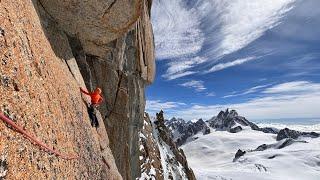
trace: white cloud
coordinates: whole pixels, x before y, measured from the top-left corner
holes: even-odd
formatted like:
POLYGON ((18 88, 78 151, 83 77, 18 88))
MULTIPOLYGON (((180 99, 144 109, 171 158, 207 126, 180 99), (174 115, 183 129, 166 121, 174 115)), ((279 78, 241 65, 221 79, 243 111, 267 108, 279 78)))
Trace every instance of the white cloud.
POLYGON ((203 81, 192 80, 187 82, 186 82, 182 84, 178 84, 181 86, 189 88, 192 88, 199 92, 202 91, 206 90, 206 89, 203 84, 203 81))
MULTIPOLYGON (((198 0, 190 2, 179 0, 154 0, 152 10, 152 18, 155 36, 156 56, 158 60, 168 59, 168 70, 163 77, 170 80, 182 77, 190 74, 190 72, 195 73, 200 73, 194 69, 204 68, 205 63, 217 63, 222 57, 235 52, 245 47, 263 35, 268 30, 278 25, 285 14, 292 9, 292 4, 295 0, 270 0, 266 1, 258 0, 198 0)), ((216 68, 220 69, 221 64, 217 64, 210 72, 214 72, 216 68)))
POLYGON ((171 80, 186 76, 194 74, 196 72, 190 71, 186 71, 184 72, 183 72, 179 73, 181 72, 173 74, 168 74, 162 76, 168 79, 166 80, 171 80))
POLYGON ((238 59, 230 62, 224 63, 220 63, 216 65, 215 65, 207 71, 206 72, 206 73, 219 71, 230 67, 240 65, 242 64, 253 60, 257 58, 255 57, 248 57, 246 58, 238 59))
POLYGON ((255 98, 243 103, 231 104, 200 105, 194 105, 189 108, 178 106, 174 110, 166 114, 170 117, 175 116, 183 118, 186 120, 189 120, 197 118, 201 118, 208 119, 217 114, 221 110, 228 108, 236 109, 240 114, 250 119, 267 119, 290 118, 309 118, 320 117, 320 113, 319 109, 320 105, 320 83, 297 81, 294 82, 284 83, 276 85, 272 87, 266 89, 264 96, 255 98), (295 92, 302 90, 303 88, 303 93, 297 93, 295 92), (293 90, 291 92, 289 87, 293 87, 293 90))
POLYGON ((197 14, 194 10, 186 8, 182 0, 154 0, 152 7, 152 17, 153 27, 155 38, 156 54, 157 60, 177 58, 189 56, 193 54, 198 52, 201 48, 204 40, 204 36, 200 28, 200 20, 197 14))
POLYGON ((320 84, 313 83, 308 81, 292 81, 294 82, 289 82, 277 85, 273 87, 269 88, 264 91, 264 93, 270 93, 268 94, 275 93, 306 93, 318 91, 320 92, 320 84))
POLYGON ((220 20, 222 24, 220 33, 223 37, 222 41, 219 43, 217 55, 220 56, 232 53, 246 46, 258 38, 263 35, 266 30, 270 29, 279 24, 281 17, 292 8, 289 4, 295 1, 293 0, 271 0, 267 1, 255 0, 227 0, 230 2, 226 5, 220 20))
POLYGON ((240 96, 250 94, 257 92, 262 89, 271 85, 272 84, 265 84, 267 85, 263 85, 255 86, 253 87, 243 91, 244 92, 236 93, 238 92, 233 92, 228 95, 223 96, 222 98, 227 98, 240 96))
POLYGON ((208 92, 206 96, 211 97, 217 96, 216 95, 216 93, 214 92, 210 92, 209 94, 208 92))
POLYGON ((162 109, 163 110, 169 110, 175 108, 177 108, 181 106, 186 105, 185 103, 177 102, 173 102, 169 101, 169 102, 157 100, 147 100, 146 103, 146 110, 149 111, 154 111, 158 112, 159 111, 162 109))

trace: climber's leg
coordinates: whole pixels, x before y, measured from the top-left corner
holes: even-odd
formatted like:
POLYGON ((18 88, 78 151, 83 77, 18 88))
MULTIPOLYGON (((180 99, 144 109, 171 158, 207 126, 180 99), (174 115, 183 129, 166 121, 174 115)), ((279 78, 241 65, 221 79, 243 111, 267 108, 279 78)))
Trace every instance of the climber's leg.
POLYGON ((96 116, 95 109, 93 105, 90 105, 88 108, 88 112, 90 119, 92 127, 99 127, 99 123, 97 118, 96 116))

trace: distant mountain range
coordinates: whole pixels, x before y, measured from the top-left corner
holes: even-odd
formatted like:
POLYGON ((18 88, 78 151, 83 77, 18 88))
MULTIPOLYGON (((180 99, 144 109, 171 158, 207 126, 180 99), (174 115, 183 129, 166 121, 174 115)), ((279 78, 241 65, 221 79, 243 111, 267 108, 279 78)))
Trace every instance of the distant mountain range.
POLYGON ((251 179, 262 180, 287 179, 294 180, 318 180, 320 176, 319 166, 320 168, 320 137, 320 129, 320 125, 307 125, 302 127, 294 126, 290 126, 290 128, 300 128, 300 131, 287 128, 283 128, 283 125, 272 125, 273 127, 264 126, 256 124, 241 116, 234 110, 227 110, 217 113, 219 114, 208 120, 185 121, 179 118, 173 118, 164 122, 170 131, 172 138, 180 148, 184 150, 188 163, 192 169, 197 179, 226 180, 224 179, 243 180, 251 179))
MULTIPOLYGON (((141 180, 150 179, 188 179, 192 180, 196 179, 237 179, 240 177, 232 178, 237 171, 242 168, 241 173, 245 170, 249 175, 247 179, 261 179, 261 173, 279 169, 278 165, 283 169, 292 158, 292 152, 307 151, 313 152, 310 157, 306 157, 304 153, 297 153, 298 158, 291 162, 302 163, 305 158, 309 158, 312 165, 318 162, 317 148, 313 148, 313 144, 319 143, 318 139, 312 140, 320 135, 318 132, 305 132, 288 129, 289 128, 280 129, 272 127, 260 127, 256 124, 239 115, 236 111, 227 109, 227 110, 219 112, 219 114, 206 121, 202 119, 190 121, 186 121, 180 118, 173 118, 169 120, 165 120, 163 110, 156 114, 156 117, 150 118, 148 114, 145 114, 143 127, 140 133, 140 154, 141 180), (285 156, 285 160, 280 159, 285 156), (293 145, 297 143, 298 147, 293 145), (221 173, 223 170, 226 174, 221 173)), ((309 177, 317 176, 317 172, 309 171, 312 175, 309 177)), ((301 165, 295 164, 297 168, 301 169, 301 165)), ((247 176, 241 176, 240 179, 246 179, 247 176)), ((274 177, 280 173, 275 173, 274 177)))
POLYGON ((186 121, 180 118, 173 118, 165 121, 165 124, 171 132, 172 136, 173 139, 178 146, 180 146, 185 143, 191 137, 200 132, 205 135, 206 134, 210 133, 210 129, 206 123, 201 119, 195 122, 190 121, 186 122, 186 121))
POLYGON ((231 110, 227 109, 224 111, 220 111, 218 115, 213 117, 210 119, 205 121, 202 119, 195 121, 186 121, 180 118, 173 118, 165 121, 165 124, 171 132, 172 138, 178 146, 180 146, 186 143, 198 138, 193 136, 201 132, 204 135, 209 134, 211 130, 209 129, 211 128, 217 131, 226 131, 232 133, 237 133, 241 131, 246 128, 250 128, 256 131, 261 131, 267 133, 277 134, 277 141, 287 138, 291 138, 296 139, 300 136, 320 137, 320 134, 313 132, 302 132, 291 130, 287 128, 280 130, 276 128, 272 127, 260 127, 254 123, 249 121, 245 117, 238 115, 237 110, 231 110))

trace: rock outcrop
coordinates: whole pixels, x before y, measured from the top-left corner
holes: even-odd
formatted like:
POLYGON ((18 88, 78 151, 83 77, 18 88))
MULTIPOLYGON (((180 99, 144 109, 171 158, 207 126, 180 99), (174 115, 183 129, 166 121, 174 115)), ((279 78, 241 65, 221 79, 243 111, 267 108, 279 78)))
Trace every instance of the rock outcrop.
POLYGON ((240 150, 242 149, 238 149, 238 151, 237 151, 233 160, 233 162, 235 162, 247 152, 245 151, 240 150))
POLYGON ((237 126, 233 128, 230 128, 229 132, 231 133, 235 133, 239 132, 243 130, 241 126, 237 126))
POLYGON ((177 175, 182 177, 178 178, 180 177, 173 178, 168 177, 170 179, 184 179, 184 178, 183 174, 178 174, 180 165, 176 165, 180 163, 187 179, 191 180, 195 180, 196 179, 192 169, 188 166, 187 160, 185 155, 182 149, 179 149, 174 141, 173 141, 170 130, 166 127, 165 122, 164 116, 163 115, 163 111, 161 110, 160 112, 156 114, 156 118, 154 122, 156 131, 157 132, 156 137, 157 135, 156 139, 158 139, 160 146, 166 148, 163 148, 162 152, 165 152, 163 156, 168 156, 163 158, 162 160, 166 162, 166 166, 163 167, 164 169, 167 168, 167 170, 171 170, 171 177, 172 177, 174 173, 177 177, 177 175), (170 157, 169 154, 173 154, 173 157, 170 157), (168 151, 167 146, 170 148, 168 151))
MULTIPOLYGON (((251 150, 247 150, 245 151, 240 149, 237 151, 233 160, 233 162, 236 162, 239 158, 243 156, 247 153, 259 151, 264 151, 268 149, 281 149, 291 145, 295 143, 308 143, 307 141, 301 140, 295 140, 291 138, 289 138, 287 139, 281 140, 278 142, 271 144, 263 144, 259 146, 255 149, 251 150)), ((271 159, 275 158, 275 156, 270 156, 269 159, 271 159)))
POLYGON ((172 137, 177 146, 180 146, 187 142, 188 140, 192 140, 189 138, 192 137, 198 133, 200 132, 204 135, 210 133, 210 129, 205 122, 201 119, 200 119, 195 122, 190 121, 186 122, 185 120, 178 118, 178 119, 174 117, 172 119, 164 121, 166 126, 170 131, 172 135, 172 137))
POLYGON ((143 116, 145 103, 144 92, 144 87, 153 81, 155 73, 154 50, 152 29, 150 19, 151 0, 116 1, 108 0, 82 1, 78 0, 54 1, 43 0, 21 1, 1 0, 0 5, 0 103, 1 111, 30 132, 46 143, 62 152, 78 154, 80 158, 72 161, 62 160, 39 149, 0 121, 0 157, 4 157, 2 162, 6 162, 6 179, 121 179, 120 173, 124 179, 134 179, 140 175, 139 158, 139 132, 143 124, 143 116), (102 88, 106 103, 96 111, 100 126, 96 129, 91 127, 87 109, 88 99, 80 94, 79 87, 87 87, 90 91, 97 86, 102 88))
POLYGON ((164 179, 163 168, 161 162, 161 156, 157 140, 154 136, 154 128, 150 119, 149 115, 145 112, 144 120, 144 124, 140 134, 140 146, 139 151, 140 149, 141 154, 139 158, 140 159, 141 175, 140 179, 142 180, 149 179, 154 179, 159 180, 164 179))
POLYGON ((173 141, 171 137, 170 131, 165 127, 162 120, 164 117, 158 114, 158 119, 154 119, 151 121, 149 116, 146 112, 144 119, 144 124, 140 134, 140 150, 141 154, 140 158, 141 168, 141 175, 140 180, 152 179, 163 180, 170 179, 174 180, 187 179, 195 179, 193 172, 188 165, 186 158, 182 149, 178 149, 176 145, 173 141), (160 121, 157 120, 160 118, 160 121))
POLYGON ((289 129, 287 128, 283 128, 285 129, 281 129, 277 135, 276 140, 279 141, 286 138, 298 139, 300 136, 309 137, 315 138, 320 136, 320 134, 315 132, 302 132, 294 130, 289 129))

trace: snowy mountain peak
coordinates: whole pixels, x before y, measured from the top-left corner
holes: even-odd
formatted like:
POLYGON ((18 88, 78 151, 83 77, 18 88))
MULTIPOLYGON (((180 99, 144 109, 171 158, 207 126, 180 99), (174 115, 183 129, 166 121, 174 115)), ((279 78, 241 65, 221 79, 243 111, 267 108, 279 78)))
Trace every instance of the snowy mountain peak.
POLYGON ((245 118, 241 116, 239 116, 237 112, 234 110, 229 111, 229 109, 225 110, 227 111, 219 111, 221 112, 217 115, 219 116, 214 117, 210 120, 208 121, 210 126, 219 130, 226 130, 230 132, 230 129, 235 128, 236 128, 239 130, 243 129, 242 128, 241 126, 249 126, 253 129, 258 129, 258 126, 257 126, 253 123, 249 121, 245 118))
POLYGON ((190 121, 186 122, 186 121, 180 118, 173 118, 164 122, 167 128, 171 131, 171 134, 175 143, 179 146, 180 146, 186 142, 191 141, 193 136, 198 133, 206 134, 210 133, 210 129, 207 124, 202 120, 204 119, 198 119, 195 123, 194 121, 190 121))
POLYGON ((229 111, 229 109, 224 110, 226 111, 220 111, 217 117, 218 118, 233 118, 239 115, 238 114, 236 111, 237 110, 233 110, 229 111))

